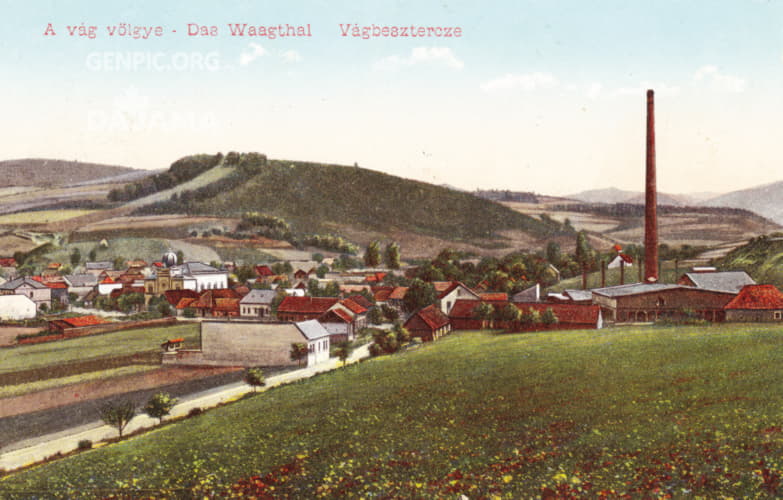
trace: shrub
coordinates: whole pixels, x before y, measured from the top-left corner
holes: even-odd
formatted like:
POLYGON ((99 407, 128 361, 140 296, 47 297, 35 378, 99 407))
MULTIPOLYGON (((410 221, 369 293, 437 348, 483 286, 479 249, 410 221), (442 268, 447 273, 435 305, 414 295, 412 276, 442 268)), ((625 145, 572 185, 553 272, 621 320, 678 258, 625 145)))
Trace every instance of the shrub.
POLYGON ((80 450, 84 450, 91 449, 93 445, 92 441, 88 439, 83 439, 78 442, 78 449, 80 450))
POLYGON ((187 415, 188 417, 192 417, 200 415, 203 411, 202 408, 198 407, 194 407, 189 410, 187 415))

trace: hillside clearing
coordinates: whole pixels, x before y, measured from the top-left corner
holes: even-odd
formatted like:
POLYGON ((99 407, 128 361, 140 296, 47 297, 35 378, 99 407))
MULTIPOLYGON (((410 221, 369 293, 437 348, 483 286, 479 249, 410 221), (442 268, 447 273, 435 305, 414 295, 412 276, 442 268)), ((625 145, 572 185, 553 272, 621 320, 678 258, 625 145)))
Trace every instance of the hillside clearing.
POLYGON ((373 360, 262 394, 129 440, 9 476, 0 481, 3 497, 14 498, 34 490, 57 497, 118 495, 173 498, 214 496, 311 498, 372 497, 416 498, 487 497, 527 498, 544 496, 613 497, 675 496, 735 497, 779 494, 783 447, 783 336, 774 325, 722 325, 698 328, 638 328, 508 335, 465 332, 405 354, 373 360))

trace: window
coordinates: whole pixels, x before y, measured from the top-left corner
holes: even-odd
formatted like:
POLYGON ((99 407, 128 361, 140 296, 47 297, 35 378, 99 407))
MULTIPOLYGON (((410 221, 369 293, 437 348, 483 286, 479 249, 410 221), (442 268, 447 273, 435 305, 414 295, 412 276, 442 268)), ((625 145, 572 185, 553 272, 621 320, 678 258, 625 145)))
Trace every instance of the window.
POLYGON ((780 311, 775 311, 774 314, 774 319, 779 320, 783 318, 783 313, 780 311))

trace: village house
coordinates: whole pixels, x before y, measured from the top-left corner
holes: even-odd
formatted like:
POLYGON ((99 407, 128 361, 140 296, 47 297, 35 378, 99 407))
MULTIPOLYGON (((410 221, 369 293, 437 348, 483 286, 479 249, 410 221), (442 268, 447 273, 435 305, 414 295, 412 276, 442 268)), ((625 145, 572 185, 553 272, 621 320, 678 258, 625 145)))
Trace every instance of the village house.
POLYGON ((240 300, 240 315, 244 318, 253 318, 269 320, 273 320, 272 305, 277 295, 275 291, 271 290, 253 289, 240 300))
POLYGON ((443 314, 447 317, 457 300, 480 300, 480 296, 462 283, 457 281, 451 282, 432 282, 438 294, 437 304, 443 314))
POLYGON ((107 321, 100 317, 92 315, 84 316, 66 318, 49 321, 49 331, 56 333, 64 333, 75 328, 81 328, 109 323, 107 321))
POLYGON ((632 257, 623 253, 618 253, 609 263, 607 266, 608 269, 613 269, 623 267, 627 268, 633 266, 633 261, 632 257))
POLYGON ((259 366, 270 367, 295 366, 299 363, 290 359, 291 344, 305 343, 308 351, 307 366, 315 366, 330 360, 330 346, 329 333, 315 320, 292 323, 266 322, 241 319, 228 321, 206 320, 200 323, 201 333, 201 350, 170 349, 163 353, 163 364, 202 366, 239 366, 250 367, 259 366))
POLYGON ((511 297, 512 302, 540 302, 540 284, 536 283, 536 284, 528 288, 518 292, 511 297))
POLYGON ((783 322, 783 294, 773 285, 766 285, 745 285, 736 296, 725 306, 726 316, 726 321, 737 322, 783 322))
POLYGON ((52 293, 50 288, 40 282, 27 277, 21 277, 7 282, 0 285, 0 295, 24 295, 34 302, 37 310, 41 310, 42 306, 46 306, 47 309, 51 308, 52 302, 52 293))
POLYGON ((317 319, 335 305, 339 299, 335 298, 309 297, 300 297, 286 296, 277 307, 277 318, 281 321, 289 321, 293 322, 317 319))
POLYGON ((22 320, 35 318, 37 313, 37 304, 31 299, 24 295, 0 295, 0 320, 22 320))
POLYGON ((64 276, 64 281, 68 288, 68 293, 76 294, 77 300, 83 300, 85 296, 95 289, 99 283, 96 275, 85 273, 80 274, 70 274, 64 276))
POLYGON ((447 334, 451 331, 451 325, 448 317, 439 308, 434 305, 430 305, 412 314, 404 324, 404 327, 410 332, 412 337, 419 337, 423 342, 433 341, 447 334))
POLYGON ((97 290, 99 295, 106 296, 111 295, 112 292, 123 288, 123 283, 116 281, 110 276, 105 276, 98 284, 97 290))
POLYGON ((85 266, 85 273, 94 275, 99 278, 101 274, 105 271, 109 271, 113 270, 113 263, 109 261, 100 261, 96 262, 86 262, 84 266, 85 266))

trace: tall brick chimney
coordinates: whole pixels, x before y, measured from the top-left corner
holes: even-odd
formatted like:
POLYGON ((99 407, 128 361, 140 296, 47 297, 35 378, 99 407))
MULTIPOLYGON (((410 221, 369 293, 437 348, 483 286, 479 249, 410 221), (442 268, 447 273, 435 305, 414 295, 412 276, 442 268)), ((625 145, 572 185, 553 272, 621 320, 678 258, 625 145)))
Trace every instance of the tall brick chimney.
POLYGON ((645 235, 644 240, 645 254, 644 279, 645 283, 654 283, 658 281, 658 248, 657 215, 656 171, 655 156, 655 134, 654 111, 654 90, 647 90, 647 126, 646 151, 645 211, 645 235))

